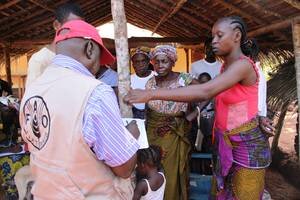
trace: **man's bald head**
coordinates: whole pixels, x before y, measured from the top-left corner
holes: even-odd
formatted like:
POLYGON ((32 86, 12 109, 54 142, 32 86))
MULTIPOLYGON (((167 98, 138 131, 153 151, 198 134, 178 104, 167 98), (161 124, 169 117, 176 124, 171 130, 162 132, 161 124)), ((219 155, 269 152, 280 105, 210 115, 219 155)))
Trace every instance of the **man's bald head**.
POLYGON ((96 74, 96 73, 99 69, 100 64, 99 60, 101 51, 99 45, 92 40, 91 39, 77 38, 70 38, 56 43, 56 53, 59 54, 65 55, 73 58, 81 63, 94 75, 96 74))

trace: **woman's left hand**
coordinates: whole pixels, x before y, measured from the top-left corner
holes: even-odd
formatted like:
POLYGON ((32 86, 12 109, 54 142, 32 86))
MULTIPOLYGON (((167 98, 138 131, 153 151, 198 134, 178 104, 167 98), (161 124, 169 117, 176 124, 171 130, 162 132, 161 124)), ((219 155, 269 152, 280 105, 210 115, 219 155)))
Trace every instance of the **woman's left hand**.
POLYGON ((274 133, 275 129, 273 125, 272 126, 272 122, 269 118, 265 117, 259 117, 259 125, 263 132, 269 137, 275 136, 274 135, 274 133))

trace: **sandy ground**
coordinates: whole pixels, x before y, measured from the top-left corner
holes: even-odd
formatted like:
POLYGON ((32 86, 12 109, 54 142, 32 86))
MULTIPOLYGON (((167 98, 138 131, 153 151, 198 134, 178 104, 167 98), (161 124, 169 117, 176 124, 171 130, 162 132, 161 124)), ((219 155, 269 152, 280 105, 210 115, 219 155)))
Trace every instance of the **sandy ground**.
MULTIPOLYGON (((273 169, 269 169, 267 170, 266 179, 266 187, 269 192, 271 195, 272 199, 277 200, 300 200, 300 185, 296 187, 290 184, 288 180, 281 175, 277 170, 273 169)), ((279 146, 282 151, 287 153, 290 155, 296 155, 296 153, 294 149, 294 138, 296 134, 296 130, 295 123, 296 125, 297 114, 292 112, 288 112, 286 116, 285 121, 279 142, 279 146)))

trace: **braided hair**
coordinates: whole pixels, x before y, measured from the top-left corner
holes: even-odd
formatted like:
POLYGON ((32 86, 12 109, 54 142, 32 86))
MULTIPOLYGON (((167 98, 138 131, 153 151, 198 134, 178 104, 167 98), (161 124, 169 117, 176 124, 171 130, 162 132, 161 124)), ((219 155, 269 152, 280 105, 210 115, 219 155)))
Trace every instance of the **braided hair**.
POLYGON ((259 48, 257 43, 255 39, 251 38, 250 40, 247 36, 247 27, 244 21, 241 17, 237 16, 228 16, 230 17, 226 17, 219 20, 222 21, 229 21, 230 23, 230 24, 234 25, 234 30, 237 29, 241 32, 241 36, 240 47, 243 53, 244 54, 254 60, 256 60, 259 52, 259 48))
POLYGON ((149 166, 156 167, 159 169, 161 168, 161 151, 160 147, 154 145, 150 145, 149 148, 143 149, 138 150, 137 155, 137 162, 143 164, 148 164, 149 166))

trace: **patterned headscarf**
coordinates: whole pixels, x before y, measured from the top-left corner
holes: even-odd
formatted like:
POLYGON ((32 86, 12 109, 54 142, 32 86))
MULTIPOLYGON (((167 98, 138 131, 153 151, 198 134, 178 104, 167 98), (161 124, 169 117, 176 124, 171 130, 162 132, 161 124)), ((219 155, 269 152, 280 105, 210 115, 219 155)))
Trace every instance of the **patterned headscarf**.
POLYGON ((177 57, 176 48, 172 46, 168 45, 158 45, 160 46, 156 46, 154 50, 150 52, 150 57, 152 61, 157 55, 166 55, 169 59, 175 63, 177 61, 177 57))
POLYGON ((132 49, 130 53, 131 55, 131 59, 134 55, 139 54, 143 54, 147 56, 149 58, 150 58, 150 54, 149 56, 151 49, 148 47, 147 47, 141 46, 143 47, 138 47, 134 49, 132 49))

